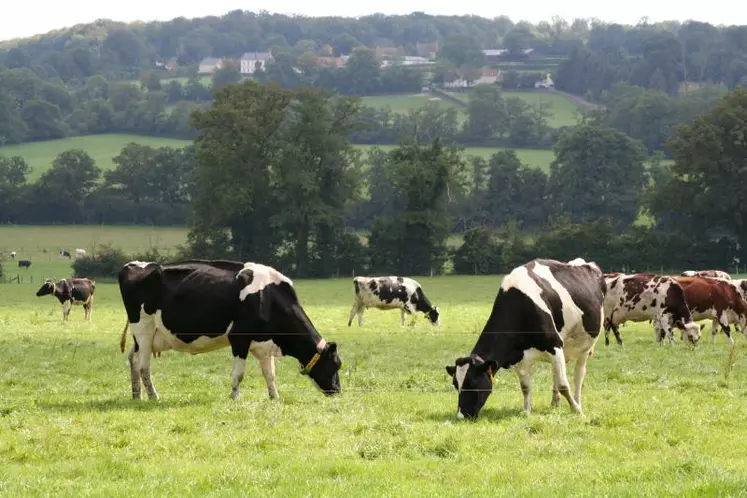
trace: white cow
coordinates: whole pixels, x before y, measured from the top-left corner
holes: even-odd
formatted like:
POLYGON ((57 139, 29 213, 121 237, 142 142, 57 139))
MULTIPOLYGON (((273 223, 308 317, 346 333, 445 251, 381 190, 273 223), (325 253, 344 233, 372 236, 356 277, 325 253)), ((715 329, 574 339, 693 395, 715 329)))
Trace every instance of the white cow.
POLYGON ((433 325, 440 325, 440 315, 438 307, 433 306, 423 292, 419 283, 411 278, 394 276, 386 277, 354 277, 355 300, 350 313, 348 326, 351 326, 354 316, 358 314, 358 325, 362 326, 362 317, 364 310, 370 307, 384 310, 389 309, 401 309, 401 324, 405 327, 405 314, 413 315, 416 311, 424 313, 433 325))
POLYGON ((76 258, 83 257, 87 254, 85 250, 80 248, 76 248, 75 250, 76 258))

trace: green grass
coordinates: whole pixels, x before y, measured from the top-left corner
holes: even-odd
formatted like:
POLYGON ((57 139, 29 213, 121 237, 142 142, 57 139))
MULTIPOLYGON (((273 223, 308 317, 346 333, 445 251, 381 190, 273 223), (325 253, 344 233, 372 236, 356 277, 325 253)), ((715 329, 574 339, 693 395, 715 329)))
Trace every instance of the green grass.
POLYGON ((50 168, 56 156, 67 150, 78 148, 85 150, 95 161, 97 166, 105 171, 114 168, 113 158, 117 156, 126 145, 131 142, 155 147, 160 146, 182 147, 188 145, 192 141, 167 138, 124 134, 104 134, 73 137, 68 138, 0 147, 0 155, 23 157, 32 168, 29 180, 34 181, 45 171, 50 168))
POLYGON ((547 92, 537 91, 529 91, 525 92, 504 92, 504 97, 508 98, 512 97, 521 99, 533 106, 538 106, 541 104, 550 106, 549 111, 551 115, 548 120, 548 125, 552 127, 571 126, 578 124, 578 106, 573 102, 564 96, 547 92))
MULTIPOLYGON (((371 96, 362 98, 363 104, 372 107, 381 108, 388 107, 394 112, 401 113, 405 113, 411 110, 421 108, 429 102, 436 102, 440 107, 447 108, 454 107, 454 105, 446 100, 440 99, 437 95, 423 94, 415 94, 413 95, 401 95, 371 96)), ((457 108, 461 111, 463 109, 457 108)))
MULTIPOLYGON (((528 166, 539 168, 549 173, 549 165, 554 159, 554 154, 552 150, 538 149, 514 149, 521 161, 528 166)), ((464 154, 478 156, 487 160, 494 154, 499 151, 508 149, 499 147, 465 147, 464 154)), ((378 147, 386 151, 396 148, 396 145, 356 145, 355 147, 363 150, 367 150, 374 147, 378 147)))
POLYGON ((498 496, 685 496, 741 495, 747 487, 747 430, 742 416, 747 398, 747 343, 737 336, 737 354, 728 382, 724 375, 730 349, 722 336, 714 346, 708 340, 693 350, 683 345, 655 346, 649 324, 623 327, 625 347, 598 345, 588 367, 583 401, 586 421, 573 414, 565 403, 552 410, 550 366, 539 363, 534 370, 534 412, 527 417, 521 413, 522 396, 514 373, 499 371, 494 389, 477 423, 456 421, 457 397, 443 367, 470 351, 488 315, 500 277, 420 277, 427 295, 442 310, 443 326, 432 329, 421 316, 414 328, 400 328, 398 312, 367 311, 363 328, 345 326, 353 296, 350 280, 298 281, 296 287, 309 317, 326 338, 340 343, 342 395, 329 399, 319 394, 292 357, 277 361, 277 383, 281 399, 270 402, 257 364, 250 360, 240 400, 230 401, 231 353, 227 349, 197 356, 168 352, 153 361, 153 379, 162 401, 130 401, 129 370, 117 344, 126 319, 116 285, 97 284, 92 324, 83 322, 83 310, 76 306, 67 325, 61 323, 60 305, 49 297, 35 298, 36 285, 0 285, 0 493, 5 496, 202 496, 206 495, 299 496, 463 496, 489 492, 498 496))
MULTIPOLYGON (((520 98, 530 105, 535 106, 541 103, 548 104, 552 107, 548 109, 551 116, 548 120, 548 124, 552 127, 571 126, 579 124, 576 118, 578 107, 575 103, 561 95, 540 91, 504 91, 502 95, 506 98, 520 98)), ((450 95, 466 104, 469 102, 469 92, 446 92, 450 95)))
POLYGON ((59 256, 59 250, 68 249, 72 255, 75 248, 83 248, 90 254, 97 245, 111 244, 130 254, 143 253, 153 248, 172 252, 177 246, 186 243, 187 229, 176 227, 116 226, 73 225, 69 226, 22 226, 0 225, 0 260, 12 251, 18 252, 17 259, 26 259, 32 261, 32 266, 27 270, 18 268, 16 261, 7 259, 4 261, 6 277, 20 275, 27 281, 33 278, 35 283, 51 276, 60 278, 72 275, 71 260, 59 256))

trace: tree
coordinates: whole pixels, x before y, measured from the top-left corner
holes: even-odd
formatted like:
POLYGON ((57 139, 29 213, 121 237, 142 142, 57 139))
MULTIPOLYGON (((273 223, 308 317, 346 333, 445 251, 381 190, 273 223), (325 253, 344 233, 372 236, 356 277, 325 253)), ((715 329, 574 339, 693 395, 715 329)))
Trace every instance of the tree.
POLYGON ((379 218, 374 221, 369 242, 372 269, 381 272, 395 272, 399 274, 422 275, 431 272, 440 272, 446 259, 445 242, 450 230, 450 221, 447 212, 447 202, 462 189, 461 175, 465 165, 456 147, 444 147, 438 138, 427 146, 415 144, 403 144, 388 154, 386 165, 386 172, 404 208, 402 212, 388 219, 379 218))
POLYGON ((468 120, 465 126, 465 131, 468 137, 476 141, 488 141, 493 138, 503 135, 507 130, 507 117, 505 103, 498 87, 493 85, 480 85, 471 93, 468 108, 468 120))
POLYGON ((52 168, 44 173, 34 185, 33 197, 38 217, 37 221, 50 222, 64 221, 69 222, 81 222, 85 220, 84 206, 86 198, 91 194, 97 184, 101 171, 95 164, 94 160, 83 149, 72 149, 59 154, 53 161, 52 168))
POLYGON ((347 83, 348 93, 355 95, 368 95, 376 93, 379 87, 380 67, 379 63, 373 50, 365 48, 356 48, 348 60, 345 71, 347 78, 347 83))
POLYGON ((622 230, 635 221, 639 211, 641 193, 647 179, 643 163, 646 158, 645 149, 641 143, 614 129, 594 127, 584 125, 570 129, 562 134, 554 147, 556 158, 551 165, 549 192, 553 209, 558 213, 568 213, 573 223, 583 223, 607 216, 618 230, 622 230))
POLYGON ((448 60, 456 67, 470 66, 475 67, 479 67, 483 65, 484 61, 484 55, 481 50, 480 46, 476 39, 467 35, 456 35, 445 38, 439 47, 438 58, 448 60))
POLYGON ((223 60, 222 66, 213 74, 212 81, 212 86, 214 90, 228 84, 238 83, 241 79, 240 65, 232 60, 223 60))
POLYGON ((695 119, 692 123, 678 126, 674 138, 667 144, 675 163, 671 167, 671 175, 660 175, 655 188, 649 195, 648 209, 656 216, 659 223, 665 223, 676 229, 713 236, 728 235, 738 241, 743 250, 747 245, 747 207, 740 201, 741 195, 740 190, 746 174, 747 140, 747 89, 737 89, 721 99, 715 109, 695 119))
POLYGON ((0 221, 5 223, 16 222, 18 221, 17 217, 22 209, 21 202, 22 196, 26 186, 27 175, 30 173, 31 169, 22 157, 18 156, 8 157, 0 155, 0 221))
POLYGON ((162 89, 161 79, 158 74, 154 71, 148 71, 142 75, 141 80, 141 88, 148 91, 158 91, 162 89))

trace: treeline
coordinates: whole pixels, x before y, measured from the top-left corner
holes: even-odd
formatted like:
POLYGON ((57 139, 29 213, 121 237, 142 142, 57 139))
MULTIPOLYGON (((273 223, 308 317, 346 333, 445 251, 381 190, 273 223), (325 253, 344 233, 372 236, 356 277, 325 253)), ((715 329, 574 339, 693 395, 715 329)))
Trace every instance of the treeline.
POLYGON ((184 225, 189 215, 194 188, 195 160, 194 148, 174 149, 169 147, 153 148, 129 143, 114 160, 116 168, 103 174, 93 160, 85 151, 79 149, 67 150, 56 157, 51 167, 34 183, 27 182, 30 168, 23 158, 0 156, 0 222, 22 224, 115 224, 184 225))
POLYGON ((29 67, 46 77, 58 77, 67 83, 83 81, 92 75, 101 74, 112 80, 137 79, 143 69, 154 69, 157 63, 175 57, 180 65, 194 65, 208 56, 237 58, 247 51, 269 51, 301 57, 305 54, 332 55, 351 54, 356 47, 383 47, 399 49, 402 54, 417 55, 418 44, 438 42, 461 47, 466 41, 480 48, 506 47, 518 53, 525 48, 535 48, 547 54, 567 55, 573 47, 582 44, 588 34, 591 23, 578 19, 571 24, 559 19, 534 26, 525 22, 514 23, 505 16, 489 19, 472 16, 435 16, 419 13, 401 16, 372 15, 355 19, 339 17, 312 18, 274 14, 233 11, 224 15, 191 19, 177 18, 171 21, 130 24, 101 20, 21 40, 0 44, 0 62, 9 67, 29 67))
MULTIPOLYGON (((446 145, 438 138, 428 143, 406 142, 390 152, 373 151, 367 176, 361 174, 361 157, 346 140, 360 110, 355 99, 335 98, 317 89, 290 90, 248 82, 220 89, 212 109, 196 111, 197 145, 197 188, 190 241, 193 254, 203 257, 251 257, 272 263, 297 276, 328 276, 366 270, 418 274, 444 272, 451 255, 445 241, 455 228, 499 230, 514 226, 511 237, 486 246, 503 255, 505 240, 513 247, 550 257, 560 254, 558 247, 568 243, 575 252, 609 262, 616 257, 653 265, 664 257, 669 265, 708 261, 724 267, 746 242, 738 190, 743 173, 733 165, 743 163, 747 144, 734 145, 733 136, 747 130, 746 113, 735 113, 735 109, 747 109, 747 91, 730 92, 710 113, 681 128, 669 143, 676 164, 663 165, 660 154, 649 158, 644 144, 613 128, 583 125, 567 129, 559 138, 549 176, 521 164, 512 151, 496 154, 487 162, 474 158, 465 161, 455 145, 446 145), (345 227, 371 228, 366 245, 345 227), (644 210, 654 219, 651 227, 640 226, 639 215, 644 210), (599 240, 586 247, 585 242, 599 235, 599 240), (690 247, 698 247, 698 261, 690 247), (651 251, 663 251, 657 260, 651 251)), ((478 247, 468 235, 466 248, 454 259, 459 271, 472 267, 496 269, 490 258, 464 256, 478 247)), ((484 241, 486 231, 474 236, 484 241)))
POLYGON ((707 23, 689 21, 682 24, 675 22, 658 24, 640 23, 632 28, 615 24, 596 24, 591 27, 585 44, 574 47, 566 60, 559 65, 555 81, 558 88, 595 100, 617 83, 626 83, 674 95, 678 93, 683 85, 722 84, 730 89, 747 86, 747 26, 716 27, 707 23))
MULTIPOLYGON (((78 90, 70 92, 60 83, 46 82, 27 69, 0 69, 0 145, 60 138, 67 136, 108 133, 128 133, 189 139, 197 137, 189 118, 193 110, 208 105, 214 88, 241 81, 239 70, 228 65, 216 73, 210 86, 195 77, 183 84, 176 80, 163 82, 153 73, 146 73, 139 85, 122 82, 110 82, 101 76, 93 76, 78 90)), ((507 97, 494 85, 479 86, 471 94, 466 121, 457 109, 432 103, 409 113, 399 113, 386 108, 364 107, 359 117, 360 125, 351 130, 349 138, 355 143, 370 144, 393 144, 416 133, 428 140, 441 136, 445 142, 481 145, 508 145, 518 147, 551 147, 559 133, 547 125, 552 109, 546 105, 531 106, 521 99, 507 97)), ((385 78, 389 71, 399 74, 414 74, 406 68, 386 68, 380 77, 385 78)), ((273 71, 273 66, 258 78, 261 82, 272 82, 273 71)), ((374 60, 370 70, 380 71, 374 60)), ((420 83, 416 81, 412 91, 419 91, 420 83)), ((282 84, 288 88, 299 88, 294 85, 282 84)))

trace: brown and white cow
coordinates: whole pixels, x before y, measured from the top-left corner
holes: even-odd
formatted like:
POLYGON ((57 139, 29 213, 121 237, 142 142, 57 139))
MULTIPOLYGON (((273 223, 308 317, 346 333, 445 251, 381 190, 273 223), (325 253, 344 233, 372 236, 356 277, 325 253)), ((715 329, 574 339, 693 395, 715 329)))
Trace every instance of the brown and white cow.
POLYGON ((86 278, 74 278, 72 279, 64 279, 57 282, 46 281, 36 293, 37 297, 53 294, 60 302, 62 306, 63 316, 63 321, 67 321, 73 304, 82 304, 85 312, 85 319, 91 321, 93 297, 95 289, 95 280, 86 278))
POLYGON ((701 328, 694 322, 686 301, 684 291, 674 278, 660 275, 643 274, 620 275, 604 275, 607 287, 604 304, 605 318, 605 344, 609 345, 609 334, 610 330, 614 333, 617 343, 622 345, 618 327, 627 321, 640 322, 649 320, 653 323, 656 341, 660 343, 665 337, 669 339, 670 343, 674 342, 673 328, 679 328, 693 344, 699 341, 701 328))
POLYGON ((726 272, 718 270, 707 270, 693 271, 691 270, 689 271, 682 272, 681 276, 690 277, 700 277, 717 278, 727 280, 731 280, 730 275, 726 272))
POLYGON ((677 282, 682 286, 688 306, 691 311, 694 320, 703 320, 710 319, 712 323, 712 342, 714 342, 720 326, 728 338, 730 344, 734 344, 728 325, 733 324, 744 330, 747 320, 747 305, 737 287, 730 281, 726 281, 714 278, 698 277, 676 277, 677 282))

